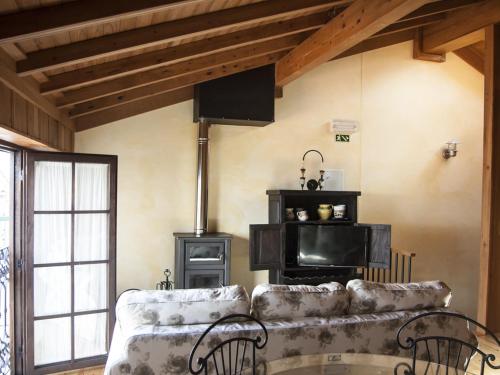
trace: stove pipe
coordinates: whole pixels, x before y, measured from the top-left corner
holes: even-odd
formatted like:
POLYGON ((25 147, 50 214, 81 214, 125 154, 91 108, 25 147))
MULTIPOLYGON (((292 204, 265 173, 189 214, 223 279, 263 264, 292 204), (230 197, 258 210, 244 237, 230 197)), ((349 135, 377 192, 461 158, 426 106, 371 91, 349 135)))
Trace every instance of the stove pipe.
POLYGON ((208 145, 209 121, 200 118, 198 133, 198 148, 197 171, 196 201, 195 224, 194 230, 196 235, 200 235, 207 232, 208 220, 208 145))

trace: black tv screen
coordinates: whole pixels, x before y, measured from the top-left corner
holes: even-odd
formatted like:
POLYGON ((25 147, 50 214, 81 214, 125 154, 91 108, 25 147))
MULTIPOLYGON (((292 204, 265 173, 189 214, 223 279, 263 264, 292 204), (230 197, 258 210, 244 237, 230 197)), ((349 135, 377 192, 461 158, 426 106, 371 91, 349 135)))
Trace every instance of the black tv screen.
POLYGON ((298 233, 299 240, 298 259, 298 266, 343 267, 363 267, 367 265, 367 249, 368 229, 365 227, 322 225, 300 225, 298 233))
POLYGON ((213 124, 244 125, 249 126, 264 126, 274 121, 275 69, 274 65, 268 65, 262 67, 205 82, 195 86, 194 115, 194 121, 198 122, 201 118, 213 124))

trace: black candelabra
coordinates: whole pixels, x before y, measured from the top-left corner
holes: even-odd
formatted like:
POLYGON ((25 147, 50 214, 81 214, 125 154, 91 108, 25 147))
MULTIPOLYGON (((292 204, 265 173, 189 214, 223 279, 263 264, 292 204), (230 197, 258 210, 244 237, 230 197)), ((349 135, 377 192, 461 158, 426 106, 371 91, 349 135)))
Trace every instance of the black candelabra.
POLYGON ((165 279, 164 281, 160 281, 160 282, 156 284, 156 289, 159 290, 172 290, 173 288, 174 283, 171 281, 170 280, 171 273, 170 269, 165 269, 164 271, 165 279))

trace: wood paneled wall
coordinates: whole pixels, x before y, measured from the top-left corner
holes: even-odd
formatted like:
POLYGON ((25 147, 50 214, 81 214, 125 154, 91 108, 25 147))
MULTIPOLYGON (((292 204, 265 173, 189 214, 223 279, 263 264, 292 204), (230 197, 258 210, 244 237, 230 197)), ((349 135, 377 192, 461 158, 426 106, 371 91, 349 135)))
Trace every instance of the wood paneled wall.
POLYGON ((25 99, 16 92, 0 82, 0 129, 0 138, 10 142, 18 144, 25 147, 30 147, 40 149, 49 149, 69 152, 73 151, 74 143, 74 131, 62 123, 52 117, 38 107, 25 99))

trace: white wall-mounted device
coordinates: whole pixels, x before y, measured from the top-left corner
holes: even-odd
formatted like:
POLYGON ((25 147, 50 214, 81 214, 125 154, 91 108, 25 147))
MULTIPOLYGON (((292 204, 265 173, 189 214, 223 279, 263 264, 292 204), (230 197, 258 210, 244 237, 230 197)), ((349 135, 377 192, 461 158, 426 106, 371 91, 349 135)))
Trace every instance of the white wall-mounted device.
POLYGON ((349 120, 335 119, 331 121, 330 126, 330 130, 332 133, 341 134, 351 134, 355 133, 360 130, 359 129, 359 122, 354 120, 349 120))

